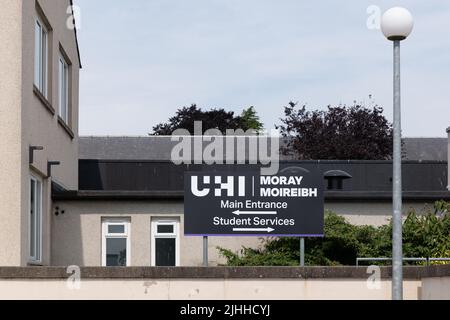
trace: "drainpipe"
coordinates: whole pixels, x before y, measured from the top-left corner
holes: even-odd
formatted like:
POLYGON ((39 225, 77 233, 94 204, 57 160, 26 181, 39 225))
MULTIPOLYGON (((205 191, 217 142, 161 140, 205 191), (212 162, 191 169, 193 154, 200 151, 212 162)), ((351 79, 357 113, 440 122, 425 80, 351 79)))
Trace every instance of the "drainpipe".
POLYGON ((447 158, 448 166, 448 184, 447 188, 450 192, 450 126, 448 129, 447 127, 448 144, 448 154, 447 158))

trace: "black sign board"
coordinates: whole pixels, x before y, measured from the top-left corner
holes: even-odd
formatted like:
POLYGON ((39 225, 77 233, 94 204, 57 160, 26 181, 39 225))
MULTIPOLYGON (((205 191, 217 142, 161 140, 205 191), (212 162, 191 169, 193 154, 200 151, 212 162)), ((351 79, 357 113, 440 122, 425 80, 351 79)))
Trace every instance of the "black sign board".
POLYGON ((263 176, 253 172, 186 172, 185 177, 185 198, 184 202, 185 224, 185 235, 190 236, 281 236, 304 237, 318 237, 323 236, 324 206, 323 187, 324 183, 322 174, 303 169, 287 171, 275 176, 263 176))

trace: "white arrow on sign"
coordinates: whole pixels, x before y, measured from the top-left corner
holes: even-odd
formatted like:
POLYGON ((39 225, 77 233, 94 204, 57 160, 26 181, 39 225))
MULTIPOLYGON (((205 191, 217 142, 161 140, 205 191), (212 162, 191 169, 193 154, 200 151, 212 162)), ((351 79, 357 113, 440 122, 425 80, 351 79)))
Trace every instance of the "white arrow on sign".
POLYGON ((270 233, 274 231, 275 231, 275 229, 268 227, 270 228, 233 228, 233 232, 265 232, 270 233))
POLYGON ((277 215, 277 211, 242 211, 238 210, 231 213, 238 216, 243 215, 277 215))

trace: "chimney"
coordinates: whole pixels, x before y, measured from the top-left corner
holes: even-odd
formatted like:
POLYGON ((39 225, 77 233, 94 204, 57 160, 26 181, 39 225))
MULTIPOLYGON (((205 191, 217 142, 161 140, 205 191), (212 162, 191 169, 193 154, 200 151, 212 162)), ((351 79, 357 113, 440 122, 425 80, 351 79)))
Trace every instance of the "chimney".
POLYGON ((448 143, 448 154, 447 158, 448 166, 448 184, 447 189, 450 190, 450 126, 448 129, 447 127, 447 132, 448 140, 447 145, 448 143))

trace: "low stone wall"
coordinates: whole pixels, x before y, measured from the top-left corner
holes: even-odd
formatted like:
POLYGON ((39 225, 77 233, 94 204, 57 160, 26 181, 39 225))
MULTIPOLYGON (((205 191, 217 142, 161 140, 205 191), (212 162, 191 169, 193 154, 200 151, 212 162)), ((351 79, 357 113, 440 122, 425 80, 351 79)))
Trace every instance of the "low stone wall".
MULTIPOLYGON (((152 268, 148 267, 122 268, 79 268, 80 280, 65 267, 37 267, 35 268, 0 268, 0 299, 102 299, 177 300, 278 300, 335 299, 391 299, 391 268, 383 267, 379 269, 379 276, 374 283, 374 275, 364 267, 309 267, 305 268, 289 267, 252 267, 234 268, 224 267, 202 268, 152 268)), ((404 267, 404 297, 411 300, 422 299, 450 299, 450 266, 434 266, 430 267, 404 267)))

